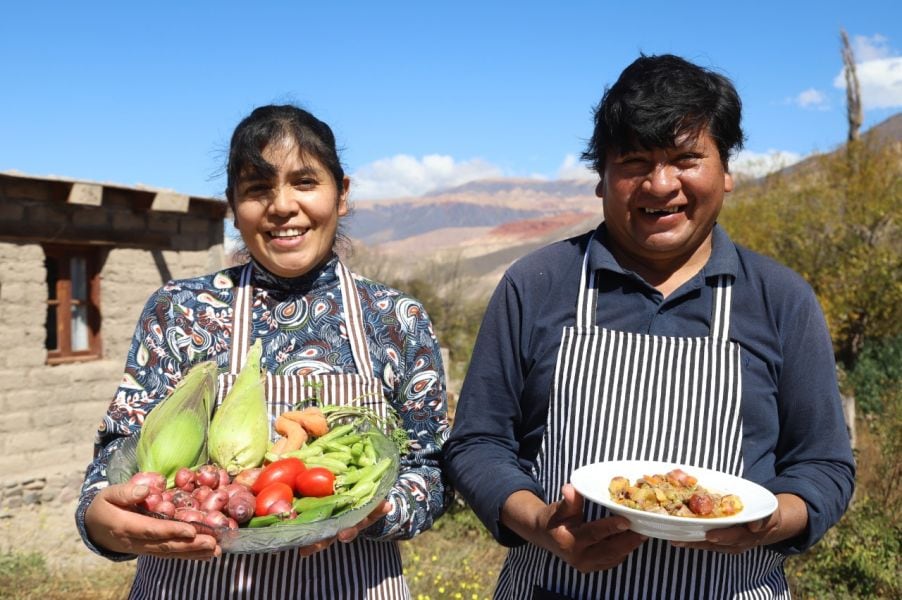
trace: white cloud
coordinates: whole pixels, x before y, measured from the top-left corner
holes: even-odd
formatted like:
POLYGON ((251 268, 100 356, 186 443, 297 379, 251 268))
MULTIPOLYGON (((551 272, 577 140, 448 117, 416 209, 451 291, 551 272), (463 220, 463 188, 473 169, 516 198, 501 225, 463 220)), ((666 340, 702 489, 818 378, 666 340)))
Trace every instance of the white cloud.
POLYGON ((804 109, 828 110, 829 104, 826 95, 813 87, 803 91, 796 96, 789 99, 789 102, 797 105, 804 109))
POLYGON ((851 43, 854 55, 857 62, 866 62, 886 58, 890 58, 893 54, 888 44, 888 38, 880 34, 876 34, 872 36, 863 36, 859 35, 854 37, 851 43))
POLYGON ((572 154, 567 154, 557 172, 557 178, 564 180, 598 181, 598 174, 584 163, 580 162, 578 158, 572 154))
MULTIPOLYGON (((890 108, 902 106, 902 57, 887 57, 856 63, 856 71, 859 82, 862 104, 865 109, 890 108)), ((846 89, 844 71, 842 69, 834 80, 834 86, 841 89, 846 89)))
POLYGON ((445 155, 427 155, 419 159, 409 155, 400 154, 390 158, 381 159, 363 166, 351 175, 351 198, 364 199, 395 198, 417 196, 442 188, 457 186, 475 180, 502 177, 501 169, 480 159, 473 159, 456 163, 453 157, 445 155))
POLYGON ((764 153, 743 150, 730 160, 730 171, 737 175, 755 178, 763 176, 789 166, 798 162, 804 157, 793 152, 774 150, 769 150, 764 153))

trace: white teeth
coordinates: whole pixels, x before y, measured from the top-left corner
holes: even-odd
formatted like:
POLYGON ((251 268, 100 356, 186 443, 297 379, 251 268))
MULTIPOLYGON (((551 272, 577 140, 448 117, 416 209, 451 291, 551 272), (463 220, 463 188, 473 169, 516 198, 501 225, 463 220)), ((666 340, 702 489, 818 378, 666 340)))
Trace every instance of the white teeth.
POLYGON ((270 235, 275 238, 288 237, 296 237, 302 235, 303 232, 299 229, 293 228, 278 230, 274 230, 270 232, 270 235))
POLYGON ((681 209, 678 207, 672 207, 668 208, 662 208, 658 209, 648 208, 641 209, 647 214, 659 214, 663 213, 668 214, 673 214, 679 211, 681 209))

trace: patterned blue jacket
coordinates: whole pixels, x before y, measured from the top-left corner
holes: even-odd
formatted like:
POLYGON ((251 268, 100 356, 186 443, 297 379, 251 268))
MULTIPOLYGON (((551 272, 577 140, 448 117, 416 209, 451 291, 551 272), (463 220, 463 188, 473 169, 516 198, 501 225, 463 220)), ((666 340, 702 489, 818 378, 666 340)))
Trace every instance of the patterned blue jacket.
MULTIPOLYGON (((429 528, 450 503, 451 493, 443 478, 440 466, 441 447, 448 434, 446 390, 439 346, 430 319, 420 302, 390 287, 358 277, 355 281, 361 301, 365 328, 375 374, 381 381, 387 402, 401 417, 411 440, 411 451, 402 458, 399 480, 390 493, 393 511, 364 533, 370 537, 404 539, 429 528)), ((88 467, 75 519, 84 541, 92 550, 113 559, 132 558, 96 548, 87 537, 83 515, 98 492, 108 485, 106 470, 111 454, 125 439, 139 431, 145 415, 170 392, 190 366, 205 360, 216 360, 222 372, 228 369, 233 313, 233 296, 242 266, 195 278, 171 281, 151 295, 140 316, 127 358, 123 378, 96 435, 94 460, 88 467)), ((295 279, 279 278, 255 264, 252 316, 253 337, 263 340, 265 368, 271 372, 292 373, 357 372, 343 327, 342 304, 335 257, 321 269, 295 279)))

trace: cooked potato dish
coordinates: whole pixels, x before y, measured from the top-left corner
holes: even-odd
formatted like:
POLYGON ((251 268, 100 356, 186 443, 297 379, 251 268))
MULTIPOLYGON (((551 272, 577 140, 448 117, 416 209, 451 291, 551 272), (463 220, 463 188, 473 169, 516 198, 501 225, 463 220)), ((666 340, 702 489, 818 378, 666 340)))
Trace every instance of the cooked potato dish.
POLYGON ((709 491, 699 486, 696 478, 679 469, 675 469, 665 474, 645 475, 637 480, 634 486, 626 477, 618 476, 611 479, 609 490, 613 501, 627 507, 648 512, 680 517, 711 518, 731 516, 740 512, 743 506, 739 497, 732 494, 722 494, 709 491))

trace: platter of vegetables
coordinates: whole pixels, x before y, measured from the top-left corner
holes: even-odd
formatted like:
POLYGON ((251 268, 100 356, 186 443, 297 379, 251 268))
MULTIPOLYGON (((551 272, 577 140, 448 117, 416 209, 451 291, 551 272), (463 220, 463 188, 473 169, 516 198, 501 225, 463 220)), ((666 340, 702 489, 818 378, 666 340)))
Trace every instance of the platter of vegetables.
POLYGON ((388 494, 398 476, 401 453, 406 450, 406 434, 392 414, 387 418, 362 405, 307 406, 284 412, 276 418, 272 428, 279 437, 271 441, 268 411, 263 395, 259 343, 249 350, 247 362, 220 406, 214 411, 216 368, 211 362, 195 365, 167 398, 147 414, 141 433, 124 439, 112 455, 107 474, 111 483, 135 482, 147 485, 151 492, 137 510, 154 517, 189 521, 198 531, 216 536, 224 553, 272 552, 308 545, 331 537, 363 520, 388 494))

